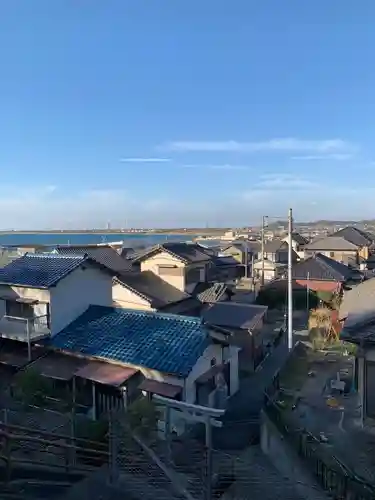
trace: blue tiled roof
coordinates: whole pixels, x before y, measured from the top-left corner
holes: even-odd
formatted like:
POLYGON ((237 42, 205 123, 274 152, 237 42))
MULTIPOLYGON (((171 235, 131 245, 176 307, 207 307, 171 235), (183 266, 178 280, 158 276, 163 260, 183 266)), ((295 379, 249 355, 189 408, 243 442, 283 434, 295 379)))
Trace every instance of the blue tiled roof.
POLYGON ((80 265, 86 260, 86 256, 65 256, 49 254, 27 254, 13 261, 5 267, 0 270, 0 284, 5 284, 39 288, 48 288, 54 285, 60 280, 80 265))
POLYGON ((208 331, 198 318, 150 312, 99 306, 90 306, 83 314, 46 343, 51 347, 83 355, 111 360, 126 364, 139 366, 184 377, 189 373, 209 343, 208 331))

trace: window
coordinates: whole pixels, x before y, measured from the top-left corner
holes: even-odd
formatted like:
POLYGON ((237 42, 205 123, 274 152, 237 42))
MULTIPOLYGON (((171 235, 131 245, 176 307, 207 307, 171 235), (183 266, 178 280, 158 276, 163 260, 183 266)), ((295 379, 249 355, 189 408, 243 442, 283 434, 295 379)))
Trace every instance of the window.
POLYGON ((6 315, 8 316, 20 318, 32 318, 34 315, 34 311, 33 307, 29 304, 8 300, 6 302, 6 315))
POLYGON ((176 276, 180 275, 181 272, 179 268, 175 266, 161 265, 158 266, 159 274, 160 275, 167 275, 176 276))

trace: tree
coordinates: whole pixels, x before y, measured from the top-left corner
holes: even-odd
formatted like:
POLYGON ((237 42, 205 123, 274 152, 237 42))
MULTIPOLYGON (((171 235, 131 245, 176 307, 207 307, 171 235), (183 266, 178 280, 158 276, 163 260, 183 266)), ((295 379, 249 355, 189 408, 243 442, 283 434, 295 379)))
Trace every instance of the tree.
POLYGON ((315 348, 322 348, 327 344, 337 342, 339 338, 339 333, 335 330, 332 319, 332 310, 327 307, 321 307, 323 308, 318 308, 311 312, 309 318, 309 337, 315 348))
POLYGON ((141 436, 146 437, 150 437, 157 428, 157 423, 160 417, 160 413, 153 401, 152 401, 145 397, 141 397, 129 406, 127 412, 127 419, 132 430, 141 436))
POLYGON ((13 390, 15 398, 26 405, 44 406, 47 397, 53 395, 53 387, 51 382, 34 369, 30 368, 24 371, 19 372, 15 379, 13 390))

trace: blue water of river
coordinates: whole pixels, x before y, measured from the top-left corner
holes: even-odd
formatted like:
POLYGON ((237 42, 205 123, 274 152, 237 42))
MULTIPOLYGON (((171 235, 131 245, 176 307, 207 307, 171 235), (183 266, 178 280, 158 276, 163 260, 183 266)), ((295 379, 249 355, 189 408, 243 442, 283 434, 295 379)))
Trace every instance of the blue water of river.
POLYGON ((105 233, 20 233, 14 232, 12 233, 0 234, 0 246, 30 246, 34 245, 39 246, 51 246, 68 244, 75 245, 81 245, 123 241, 123 245, 127 247, 136 247, 147 246, 155 244, 159 244, 168 241, 189 241, 193 239, 195 235, 187 235, 189 236, 170 234, 143 234, 105 233))

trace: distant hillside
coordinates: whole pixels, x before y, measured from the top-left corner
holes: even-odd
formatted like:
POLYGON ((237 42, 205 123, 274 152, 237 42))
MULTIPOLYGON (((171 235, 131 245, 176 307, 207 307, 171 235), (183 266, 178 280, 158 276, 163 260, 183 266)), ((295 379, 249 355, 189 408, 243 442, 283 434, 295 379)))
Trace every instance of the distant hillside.
MULTIPOLYGON (((300 222, 302 221, 296 221, 294 224, 295 227, 323 228, 330 228, 334 226, 343 226, 341 227, 349 226, 353 226, 364 227, 371 226, 375 227, 375 219, 367 219, 365 220, 323 220, 300 222)), ((266 227, 272 230, 276 229, 282 226, 287 228, 288 222, 287 220, 279 220, 275 221, 271 221, 266 227)))

